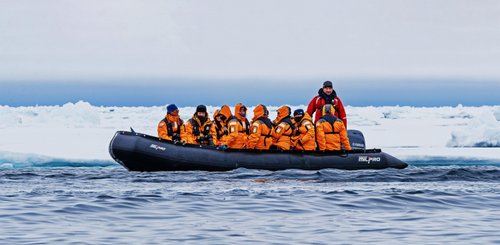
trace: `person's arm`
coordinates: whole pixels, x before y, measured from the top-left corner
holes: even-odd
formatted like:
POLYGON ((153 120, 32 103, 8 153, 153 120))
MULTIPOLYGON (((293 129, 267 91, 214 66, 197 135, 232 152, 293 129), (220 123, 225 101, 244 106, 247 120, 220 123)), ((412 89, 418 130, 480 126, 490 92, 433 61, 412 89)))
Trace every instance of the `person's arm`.
POLYGON ((169 140, 166 124, 163 120, 161 120, 158 125, 158 137, 162 139, 169 140))
POLYGON ((326 150, 326 140, 324 131, 322 126, 320 122, 319 121, 316 125, 316 139, 318 144, 319 150, 326 150))
POLYGON ((338 111, 339 119, 341 119, 343 122, 346 129, 347 127, 347 119, 345 109, 341 100, 338 96, 337 98, 338 102, 338 107, 339 113, 338 111))
POLYGON ((317 96, 315 96, 310 102, 307 108, 307 113, 314 119, 313 114, 316 110, 316 104, 317 96))
POLYGON ((250 134, 247 141, 246 146, 249 149, 254 149, 258 142, 261 134, 260 124, 257 122, 255 122, 251 125, 250 134))
POLYGON ((194 139, 193 132, 193 127, 189 122, 185 124, 184 123, 181 127, 181 142, 186 142, 190 144, 194 144, 196 143, 194 139))
POLYGON ((225 144, 228 146, 232 146, 231 145, 237 138, 241 127, 238 121, 234 119, 228 122, 228 134, 225 140, 225 144))
POLYGON ((336 130, 339 130, 336 132, 341 132, 339 133, 340 139, 340 141, 342 145, 345 150, 351 150, 351 148, 349 140, 347 133, 347 131, 342 122, 339 121, 335 123, 336 130))
POLYGON ((286 124, 282 122, 283 123, 278 124, 273 130, 272 133, 272 137, 276 140, 278 140, 282 135, 285 131, 285 126, 286 124))
POLYGON ((307 130, 306 133, 300 140, 301 143, 304 144, 312 140, 313 142, 315 139, 315 133, 314 126, 310 121, 306 121, 303 123, 303 127, 307 130))
POLYGON ((218 144, 217 133, 216 124, 214 121, 211 125, 209 134, 211 135, 213 143, 215 144, 213 145, 217 145, 218 144))

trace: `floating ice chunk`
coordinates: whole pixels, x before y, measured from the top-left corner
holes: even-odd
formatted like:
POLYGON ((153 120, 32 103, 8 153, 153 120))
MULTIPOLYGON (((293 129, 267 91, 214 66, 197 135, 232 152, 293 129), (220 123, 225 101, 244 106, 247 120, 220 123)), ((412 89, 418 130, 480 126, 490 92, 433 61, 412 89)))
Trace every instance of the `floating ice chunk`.
POLYGON ((489 112, 484 112, 479 116, 473 119, 469 122, 464 130, 458 131, 453 131, 451 134, 451 139, 448 141, 447 146, 454 147, 500 147, 500 123, 496 116, 496 112, 493 113, 489 112))

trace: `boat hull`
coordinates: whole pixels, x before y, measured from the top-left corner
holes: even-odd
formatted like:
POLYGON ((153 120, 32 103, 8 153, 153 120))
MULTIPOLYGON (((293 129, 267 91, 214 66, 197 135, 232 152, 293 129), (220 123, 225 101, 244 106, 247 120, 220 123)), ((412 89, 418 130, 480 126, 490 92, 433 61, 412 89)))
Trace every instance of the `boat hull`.
POLYGON ((239 168, 273 170, 271 171, 290 169, 316 170, 329 168, 349 170, 368 169, 382 169, 391 167, 401 169, 407 167, 407 164, 377 149, 369 150, 337 151, 322 152, 318 151, 279 151, 239 150, 230 149, 222 150, 207 146, 174 144, 173 142, 162 140, 158 138, 133 132, 118 131, 113 138, 109 147, 110 155, 120 164, 130 171, 188 171, 192 170, 211 171, 227 171, 239 168))

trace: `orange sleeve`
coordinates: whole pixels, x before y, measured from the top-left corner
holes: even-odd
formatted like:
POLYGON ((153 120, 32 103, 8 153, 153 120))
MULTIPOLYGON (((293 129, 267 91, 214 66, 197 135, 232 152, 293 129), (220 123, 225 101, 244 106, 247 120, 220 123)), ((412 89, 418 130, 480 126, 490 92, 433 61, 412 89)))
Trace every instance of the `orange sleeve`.
POLYGON ((258 122, 254 122, 251 126, 250 130, 250 134, 248 137, 247 144, 247 148, 250 149, 254 149, 258 142, 260 138, 261 132, 260 125, 258 122))
POLYGON ((300 140, 303 144, 308 142, 312 140, 313 142, 315 139, 315 133, 314 126, 311 122, 307 121, 305 123, 304 121, 303 127, 307 130, 306 133, 300 140))
POLYGON ((323 123, 319 122, 316 125, 316 139, 318 144, 319 150, 326 150, 326 139, 325 135, 324 130, 321 124, 323 123))
POLYGON ((158 127, 158 137, 162 139, 170 140, 168 136, 166 124, 163 120, 159 122, 158 127))
POLYGON ((210 130, 210 132, 209 132, 212 138, 212 140, 215 146, 218 142, 217 137, 216 124, 214 121, 211 125, 210 130))
POLYGON ((238 135, 241 127, 238 121, 236 120, 232 120, 228 122, 228 134, 225 140, 225 144, 229 146, 232 143, 238 138, 238 135))
POLYGON ((347 133, 347 131, 343 123, 344 122, 336 122, 335 125, 337 132, 341 132, 339 133, 340 139, 340 141, 342 145, 345 150, 351 150, 351 148, 347 133))
POLYGON ((280 138, 285 131, 285 123, 281 123, 279 124, 273 129, 272 133, 272 137, 277 140, 278 139, 280 138))
POLYGON ((183 142, 186 142, 190 144, 194 144, 196 143, 194 139, 193 132, 193 126, 190 124, 192 123, 187 122, 181 126, 181 138, 183 142))

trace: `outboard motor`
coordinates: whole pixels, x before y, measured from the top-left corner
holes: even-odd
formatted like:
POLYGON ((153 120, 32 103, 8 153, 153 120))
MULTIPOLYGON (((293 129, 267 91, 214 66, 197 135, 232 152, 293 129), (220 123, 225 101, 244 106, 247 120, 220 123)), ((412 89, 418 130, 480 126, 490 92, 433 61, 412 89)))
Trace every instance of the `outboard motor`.
POLYGON ((357 130, 347 130, 347 132, 350 144, 352 149, 354 150, 358 149, 364 150, 366 149, 365 140, 363 135, 361 131, 357 130))

